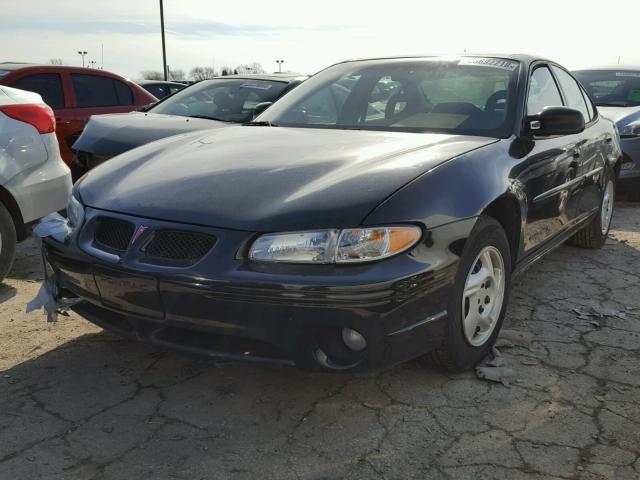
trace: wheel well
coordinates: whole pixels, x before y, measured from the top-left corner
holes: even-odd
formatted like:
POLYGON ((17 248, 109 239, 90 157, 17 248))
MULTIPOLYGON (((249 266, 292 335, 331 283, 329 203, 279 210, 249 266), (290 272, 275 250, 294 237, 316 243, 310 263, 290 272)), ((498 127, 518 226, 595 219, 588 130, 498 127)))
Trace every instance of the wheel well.
POLYGON ((511 252, 511 260, 512 268, 515 268, 519 252, 521 233, 521 215, 519 205, 516 199, 506 197, 502 197, 497 199, 485 208, 483 213, 490 216, 499 222, 503 228, 508 239, 511 252))
POLYGON ((13 220, 17 238, 20 241, 26 239, 26 231, 21 213, 18 205, 12 195, 4 187, 0 186, 0 203, 2 203, 10 214, 13 220))

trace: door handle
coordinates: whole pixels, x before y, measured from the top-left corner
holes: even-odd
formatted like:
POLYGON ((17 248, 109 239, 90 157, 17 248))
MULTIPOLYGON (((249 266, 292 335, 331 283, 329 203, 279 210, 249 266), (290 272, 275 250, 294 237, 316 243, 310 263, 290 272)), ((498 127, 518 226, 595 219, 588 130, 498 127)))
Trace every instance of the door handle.
POLYGON ((60 125, 67 125, 71 123, 71 121, 70 120, 66 120, 62 118, 56 118, 56 123, 60 125))

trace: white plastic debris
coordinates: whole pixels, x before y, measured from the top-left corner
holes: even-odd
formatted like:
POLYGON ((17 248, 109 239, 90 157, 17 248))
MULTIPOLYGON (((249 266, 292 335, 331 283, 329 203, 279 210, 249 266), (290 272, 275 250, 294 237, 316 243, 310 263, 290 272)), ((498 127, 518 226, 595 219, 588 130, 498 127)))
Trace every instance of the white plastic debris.
POLYGON ((33 235, 40 238, 51 237, 57 241, 64 243, 71 233, 72 230, 68 223, 67 219, 57 213, 52 213, 43 218, 33 229, 33 235))
POLYGON ((43 309, 47 316, 47 321, 49 324, 56 323, 58 314, 65 314, 68 309, 81 301, 81 298, 57 298, 58 294, 58 289, 55 283, 55 278, 52 276, 44 280, 35 298, 26 304, 26 313, 30 313, 37 310, 43 309))

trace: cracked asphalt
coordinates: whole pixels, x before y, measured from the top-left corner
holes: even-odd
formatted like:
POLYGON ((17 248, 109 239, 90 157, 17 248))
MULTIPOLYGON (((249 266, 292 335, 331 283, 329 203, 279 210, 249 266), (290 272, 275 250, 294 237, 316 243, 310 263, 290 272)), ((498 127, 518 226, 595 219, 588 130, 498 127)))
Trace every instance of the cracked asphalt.
POLYGON ((217 362, 165 351, 115 337, 72 314, 48 330, 44 315, 24 313, 25 303, 35 295, 41 279, 41 264, 33 241, 20 245, 14 271, 0 288, 0 479, 342 479, 639 479, 640 470, 640 204, 618 204, 610 237, 602 251, 590 251, 564 246, 524 274, 515 284, 499 347, 503 362, 515 371, 515 381, 508 387, 476 378, 473 373, 449 375, 415 361, 385 371, 363 376, 305 374, 291 368, 217 362))

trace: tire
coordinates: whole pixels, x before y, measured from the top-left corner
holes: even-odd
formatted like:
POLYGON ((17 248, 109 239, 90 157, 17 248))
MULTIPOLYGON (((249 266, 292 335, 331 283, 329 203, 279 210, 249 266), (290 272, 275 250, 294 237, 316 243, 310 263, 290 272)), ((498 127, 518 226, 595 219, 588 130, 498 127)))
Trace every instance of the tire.
POLYGON ((451 371, 463 371, 471 369, 480 363, 494 344, 504 319, 511 283, 511 255, 508 239, 500 223, 490 216, 483 215, 478 220, 464 248, 448 304, 448 316, 443 343, 430 354, 431 361, 441 368, 451 371), (497 260, 501 259, 502 275, 502 293, 498 304, 499 292, 491 294, 490 287, 496 288, 498 275, 494 281, 484 280, 478 294, 483 297, 480 304, 475 302, 476 296, 468 297, 465 293, 468 279, 471 286, 474 282, 470 280, 474 274, 483 279, 482 256, 483 252, 490 255, 494 266, 491 270, 495 273, 495 268, 500 266, 497 260), (478 325, 475 336, 470 339, 469 334, 464 331, 472 312, 471 307, 482 310, 481 316, 487 314, 494 319, 492 325, 481 335, 478 325), (490 303, 484 303, 489 297, 486 293, 493 295, 490 303))
POLYGON ((11 216, 3 204, 0 203, 0 282, 4 279, 9 272, 13 264, 15 253, 17 238, 14 222, 11 216))
POLYGON ((599 249, 604 245, 610 229, 614 206, 616 179, 614 175, 609 174, 606 180, 601 202, 600 207, 597 214, 588 225, 579 231, 570 239, 568 243, 581 248, 592 249, 599 249), (610 212, 608 215, 603 215, 603 210, 608 197, 610 212), (607 190, 610 184, 612 190, 607 190))

